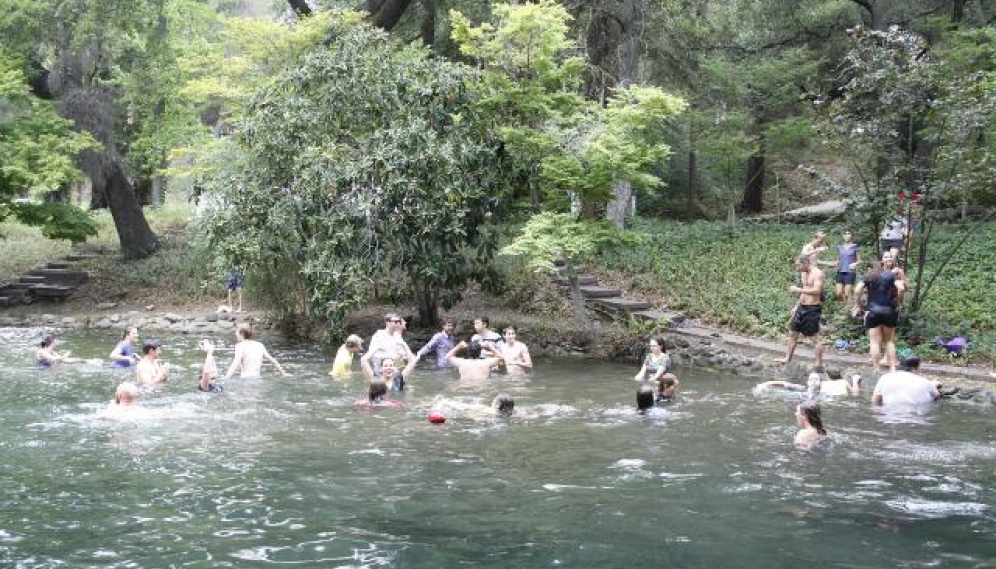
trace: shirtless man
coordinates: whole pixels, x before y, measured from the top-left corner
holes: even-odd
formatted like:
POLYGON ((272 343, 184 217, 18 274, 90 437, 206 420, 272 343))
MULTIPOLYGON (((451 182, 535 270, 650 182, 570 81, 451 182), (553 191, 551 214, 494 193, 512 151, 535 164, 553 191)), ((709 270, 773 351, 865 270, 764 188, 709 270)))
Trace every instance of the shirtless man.
POLYGON ((233 376, 236 370, 241 368, 240 378, 254 378, 261 377, 261 367, 264 358, 272 363, 283 376, 288 375, 276 359, 270 355, 263 344, 252 339, 252 329, 245 325, 237 327, 235 334, 238 341, 236 345, 233 360, 224 378, 226 380, 233 376))
POLYGON ((471 343, 478 342, 483 346, 490 346, 497 350, 502 342, 502 336, 489 328, 490 325, 489 318, 485 316, 478 316, 473 322, 475 333, 471 338, 471 343))
POLYGON ((167 378, 170 368, 170 364, 160 362, 159 358, 162 352, 162 347, 157 341, 149 340, 144 343, 142 350, 143 355, 136 365, 136 374, 138 385, 152 385, 165 382, 167 378))
POLYGON ((110 403, 104 412, 104 415, 110 417, 121 417, 129 414, 137 409, 136 403, 139 396, 139 390, 136 384, 132 382, 123 382, 117 386, 114 398, 110 403))
POLYGON ((822 365, 822 346, 820 332, 820 321, 822 314, 822 297, 824 278, 824 274, 812 260, 811 256, 803 254, 796 258, 796 266, 802 277, 802 286, 791 285, 788 292, 800 295, 792 314, 788 347, 785 358, 776 361, 787 364, 791 361, 800 335, 813 339, 815 365, 822 365))
POLYGON ((502 360, 501 356, 482 357, 482 348, 479 342, 472 342, 469 346, 466 342, 462 341, 447 353, 447 361, 457 369, 461 380, 487 380, 490 376, 492 367, 500 364, 502 360), (466 358, 455 355, 465 349, 466 358))
POLYGON ((508 375, 524 375, 527 371, 531 371, 533 367, 532 361, 527 346, 523 343, 516 340, 516 329, 510 325, 504 331, 504 341, 498 348, 500 354, 503 359, 508 375))

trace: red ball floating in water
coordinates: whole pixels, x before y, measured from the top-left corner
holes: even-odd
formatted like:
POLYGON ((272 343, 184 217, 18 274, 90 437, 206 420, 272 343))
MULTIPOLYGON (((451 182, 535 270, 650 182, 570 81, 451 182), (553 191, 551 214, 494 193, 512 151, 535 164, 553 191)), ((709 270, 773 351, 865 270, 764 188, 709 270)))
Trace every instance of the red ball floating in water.
POLYGON ((428 419, 430 423, 437 424, 442 424, 446 422, 446 417, 441 413, 437 412, 433 412, 428 415, 428 419))

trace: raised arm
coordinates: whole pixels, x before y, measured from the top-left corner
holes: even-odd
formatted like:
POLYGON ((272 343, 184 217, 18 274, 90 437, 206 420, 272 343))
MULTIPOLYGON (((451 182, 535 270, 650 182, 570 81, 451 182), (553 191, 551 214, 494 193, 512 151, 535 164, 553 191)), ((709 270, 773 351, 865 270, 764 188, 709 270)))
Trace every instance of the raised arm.
POLYGON ((453 365, 457 365, 459 358, 456 354, 467 347, 467 343, 464 341, 462 341, 457 344, 447 353, 446 358, 449 363, 453 365))
POLYGON ((416 365, 420 358, 420 356, 416 355, 414 357, 410 358, 406 366, 402 371, 402 376, 406 381, 414 371, 416 365))

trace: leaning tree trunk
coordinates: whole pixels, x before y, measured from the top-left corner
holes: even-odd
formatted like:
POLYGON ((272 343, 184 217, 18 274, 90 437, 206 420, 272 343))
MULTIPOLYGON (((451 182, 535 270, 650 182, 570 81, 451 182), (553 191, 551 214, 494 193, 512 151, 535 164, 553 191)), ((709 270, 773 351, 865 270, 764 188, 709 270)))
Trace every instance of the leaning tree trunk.
POLYGON ((571 304, 580 323, 584 329, 590 328, 590 322, 582 293, 578 276, 574 265, 569 258, 565 264, 565 275, 568 280, 570 290, 571 304))
POLYGON ((144 258, 155 252, 158 244, 157 238, 146 220, 137 196, 121 165, 117 160, 109 159, 102 164, 99 175, 93 177, 93 192, 101 194, 111 212, 117 232, 121 249, 125 256, 131 258, 144 258))
POLYGON ((436 22, 436 4, 435 0, 422 0, 423 13, 420 28, 420 34, 423 44, 430 47, 434 46, 436 38, 435 34, 436 22))

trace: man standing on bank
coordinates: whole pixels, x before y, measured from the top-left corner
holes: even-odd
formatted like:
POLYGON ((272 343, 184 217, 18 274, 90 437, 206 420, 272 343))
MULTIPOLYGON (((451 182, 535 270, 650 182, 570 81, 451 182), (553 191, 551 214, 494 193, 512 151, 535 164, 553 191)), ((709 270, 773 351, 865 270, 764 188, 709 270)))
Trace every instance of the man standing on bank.
POLYGON ((822 346, 820 332, 820 322, 822 315, 822 295, 824 283, 824 273, 818 268, 809 255, 801 255, 796 258, 796 267, 802 276, 802 286, 793 285, 789 287, 789 292, 800 296, 793 310, 789 327, 790 331, 787 351, 785 358, 777 361, 787 364, 791 361, 800 336, 813 339, 815 365, 822 365, 822 346))

